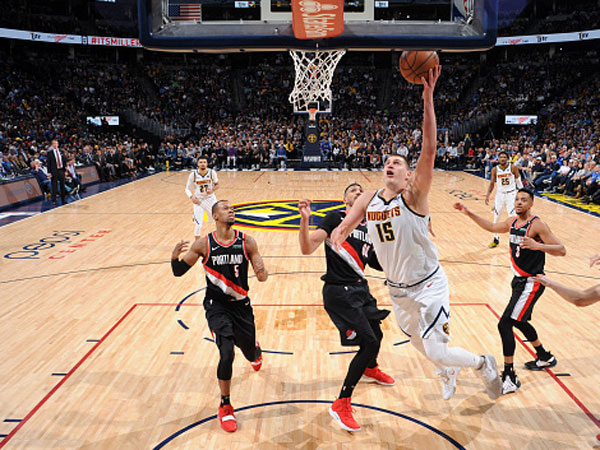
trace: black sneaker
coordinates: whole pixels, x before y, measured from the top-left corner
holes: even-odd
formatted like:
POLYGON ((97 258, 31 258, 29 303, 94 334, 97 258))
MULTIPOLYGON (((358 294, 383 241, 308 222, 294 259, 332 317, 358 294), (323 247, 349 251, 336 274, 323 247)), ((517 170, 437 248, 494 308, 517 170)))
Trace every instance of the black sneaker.
POLYGON ((502 395, 515 392, 521 387, 521 383, 518 377, 514 371, 503 371, 502 376, 502 395))
POLYGON ((526 369, 534 371, 538 371, 546 369, 551 368, 557 365, 557 359, 549 352, 547 359, 540 359, 538 356, 535 361, 530 361, 524 364, 526 369))

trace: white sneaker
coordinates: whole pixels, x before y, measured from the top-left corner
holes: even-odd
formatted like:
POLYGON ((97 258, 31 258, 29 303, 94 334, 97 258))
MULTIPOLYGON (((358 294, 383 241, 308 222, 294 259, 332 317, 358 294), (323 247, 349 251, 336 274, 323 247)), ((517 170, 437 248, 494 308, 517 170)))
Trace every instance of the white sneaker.
POLYGON ((475 370, 484 381, 487 389, 488 396, 492 399, 498 399, 502 393, 503 385, 498 373, 496 359, 491 355, 485 354, 481 356, 485 359, 481 368, 475 370))
POLYGON ((521 383, 516 373, 514 376, 514 381, 508 373, 503 373, 502 379, 503 377, 502 393, 503 395, 515 392, 521 387, 521 383))
POLYGON ((441 376, 443 384, 442 389, 442 395, 444 400, 448 400, 453 397, 456 390, 456 383, 458 375, 460 372, 461 368, 457 367, 447 367, 443 369, 437 369, 436 373, 441 376))

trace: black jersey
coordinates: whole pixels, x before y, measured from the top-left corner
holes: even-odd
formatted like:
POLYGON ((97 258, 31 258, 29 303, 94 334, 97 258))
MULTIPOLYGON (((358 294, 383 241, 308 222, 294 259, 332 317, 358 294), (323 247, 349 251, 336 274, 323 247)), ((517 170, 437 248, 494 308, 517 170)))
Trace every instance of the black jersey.
POLYGON ((236 230, 234 240, 230 243, 226 245, 218 241, 214 232, 207 235, 207 252, 203 262, 206 275, 207 289, 207 295, 212 298, 226 301, 243 300, 248 297, 248 270, 249 260, 246 248, 246 238, 245 234, 236 230))
MULTIPOLYGON (((535 216, 519 227, 515 227, 518 219, 513 220, 510 230, 510 238, 511 266, 516 277, 530 277, 544 273, 545 257, 545 253, 541 251, 537 250, 524 249, 519 246, 522 238, 529 235, 528 234, 532 224, 539 217, 535 216)), ((541 242, 540 238, 535 240, 541 242)))
MULTIPOLYGON (((336 249, 328 236, 325 242, 325 248, 327 268, 327 272, 322 278, 323 281, 335 284, 343 284, 354 283, 365 278, 364 269, 367 264, 378 270, 382 270, 378 262, 374 252, 373 245, 368 233, 365 220, 350 233, 348 238, 344 241, 340 250, 336 249)), ((329 212, 319 223, 317 227, 326 231, 329 237, 332 232, 343 220, 346 213, 338 210, 329 212)))

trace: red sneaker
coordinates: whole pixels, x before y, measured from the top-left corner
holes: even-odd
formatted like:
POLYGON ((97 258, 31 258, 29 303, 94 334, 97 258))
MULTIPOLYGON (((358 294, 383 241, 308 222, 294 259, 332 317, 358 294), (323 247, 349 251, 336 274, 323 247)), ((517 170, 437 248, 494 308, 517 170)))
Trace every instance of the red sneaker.
POLYGON ((351 405, 351 398, 342 398, 334 401, 332 405, 329 409, 330 414, 344 430, 351 431, 359 431, 360 427, 353 417, 353 411, 351 405))
POLYGON ((395 380, 390 376, 380 370, 379 366, 372 368, 367 368, 363 375, 363 380, 370 382, 374 382, 381 385, 386 385, 390 386, 395 385, 395 380))
POLYGON ((233 407, 229 404, 230 405, 219 406, 218 413, 219 420, 220 422, 221 428, 227 432, 235 432, 237 429, 237 423, 233 407))
MULTIPOLYGON (((261 369, 263 360, 262 357, 262 350, 260 355, 259 358, 252 362, 251 363, 252 368, 256 371, 258 371, 261 369)), ((260 345, 257 341, 256 345, 258 349, 260 349, 260 345)))

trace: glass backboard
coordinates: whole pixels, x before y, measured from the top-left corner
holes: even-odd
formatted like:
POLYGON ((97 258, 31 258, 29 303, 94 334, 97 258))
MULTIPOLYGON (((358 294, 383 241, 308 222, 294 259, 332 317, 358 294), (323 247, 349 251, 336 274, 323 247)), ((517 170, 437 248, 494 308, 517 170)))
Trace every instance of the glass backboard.
MULTIPOLYGON (((344 30, 338 37, 324 39, 296 39, 292 27, 292 0, 138 0, 140 38, 141 44, 150 49, 170 51, 232 52, 245 51, 337 49, 358 50, 401 50, 405 49, 465 51, 489 49, 495 45, 498 0, 347 0, 343 2, 344 30)), ((303 5, 312 9, 321 7, 319 0, 301 0, 303 5)))

